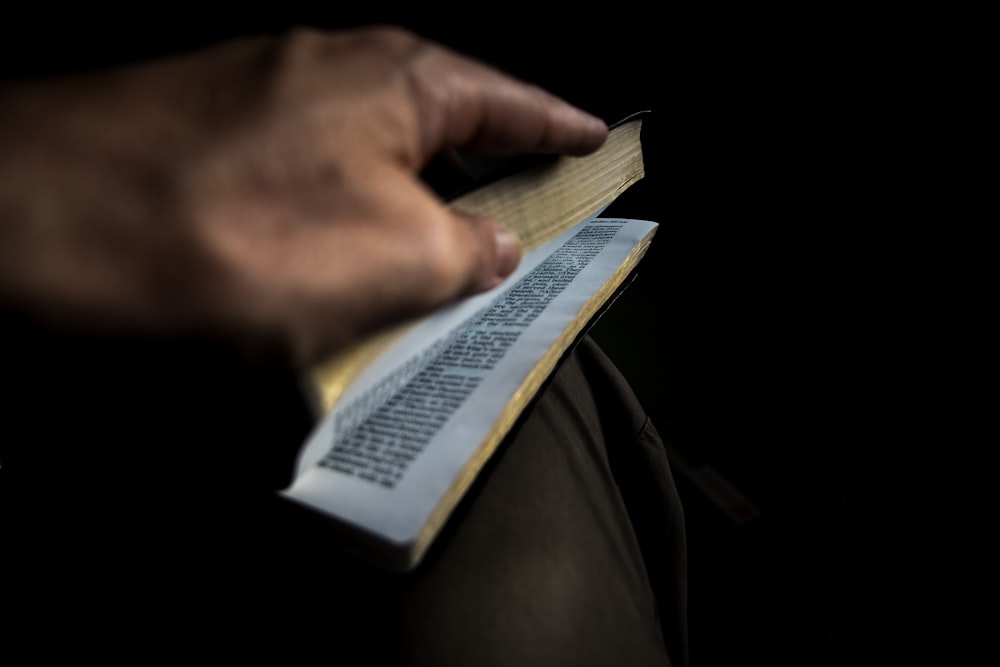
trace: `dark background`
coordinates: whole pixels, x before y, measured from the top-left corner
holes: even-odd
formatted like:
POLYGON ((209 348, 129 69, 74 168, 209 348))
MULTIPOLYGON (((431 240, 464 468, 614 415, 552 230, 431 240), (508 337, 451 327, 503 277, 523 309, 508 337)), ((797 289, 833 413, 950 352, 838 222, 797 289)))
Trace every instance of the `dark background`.
POLYGON ((926 153, 927 142, 915 141, 916 111, 927 98, 918 80, 933 73, 933 63, 891 40, 908 29, 901 17, 829 11, 779 12, 663 9, 651 14, 632 4, 544 17, 536 4, 528 15, 506 5, 468 5, 460 11, 422 6, 404 10, 226 10, 226 14, 194 15, 145 5, 105 12, 91 5, 85 14, 59 13, 6 24, 3 54, 7 74, 31 74, 86 68, 192 48, 223 38, 302 25, 336 27, 373 21, 399 23, 549 89, 610 122, 640 110, 651 110, 642 130, 647 174, 608 213, 654 220, 661 225, 636 281, 592 331, 632 382, 672 449, 690 466, 709 466, 733 484, 760 513, 742 524, 729 518, 678 469, 676 474, 689 520, 691 666, 888 664, 934 636, 900 624, 901 611, 938 594, 937 580, 898 553, 914 528, 940 539, 947 520, 926 494, 930 486, 913 434, 926 438, 938 427, 934 414, 914 407, 936 363, 921 355, 902 319, 912 322, 915 302, 939 298, 937 283, 914 272, 940 258, 923 250, 927 234, 913 216, 938 207, 940 192, 908 178, 926 153))

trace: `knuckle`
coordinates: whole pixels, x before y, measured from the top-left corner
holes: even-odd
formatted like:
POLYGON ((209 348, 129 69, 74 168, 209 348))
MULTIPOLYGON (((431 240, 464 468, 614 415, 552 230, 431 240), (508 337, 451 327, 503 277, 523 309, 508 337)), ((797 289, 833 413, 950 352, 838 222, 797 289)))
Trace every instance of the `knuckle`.
POLYGON ((399 62, 405 62, 410 55, 420 50, 424 42, 415 34, 404 28, 393 25, 375 25, 333 32, 306 26, 291 27, 279 35, 272 43, 274 51, 281 61, 295 62, 321 60, 332 55, 348 52, 355 53, 362 52, 399 62))
POLYGON ((323 34, 315 28, 307 27, 293 27, 278 35, 270 43, 270 53, 271 59, 276 69, 292 66, 305 59, 314 57, 324 40, 323 34))
POLYGON ((422 41, 417 35, 409 30, 397 25, 385 24, 379 24, 359 29, 354 33, 359 39, 366 40, 374 47, 392 53, 406 53, 418 48, 422 41))

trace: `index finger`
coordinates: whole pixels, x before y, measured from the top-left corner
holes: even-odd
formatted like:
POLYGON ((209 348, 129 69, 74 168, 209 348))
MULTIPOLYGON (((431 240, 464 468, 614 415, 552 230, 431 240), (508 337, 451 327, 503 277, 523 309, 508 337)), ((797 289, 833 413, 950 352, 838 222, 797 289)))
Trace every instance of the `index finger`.
POLYGON ((422 144, 424 155, 431 155, 445 148, 464 148, 475 151, 503 155, 528 152, 585 155, 599 148, 606 139, 608 130, 605 122, 539 87, 520 80, 485 64, 458 54, 442 46, 431 44, 415 62, 411 74, 412 89, 423 129, 422 144))

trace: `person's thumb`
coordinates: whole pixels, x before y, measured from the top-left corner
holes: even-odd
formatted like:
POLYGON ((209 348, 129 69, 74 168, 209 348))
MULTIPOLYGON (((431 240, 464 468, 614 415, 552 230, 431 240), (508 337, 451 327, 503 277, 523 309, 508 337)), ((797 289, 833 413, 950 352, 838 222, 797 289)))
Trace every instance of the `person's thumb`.
POLYGON ((473 294, 488 290, 500 284, 515 271, 520 262, 522 250, 520 240, 514 232, 492 220, 480 218, 472 222, 484 228, 482 232, 484 236, 493 238, 484 239, 484 243, 493 245, 493 253, 484 253, 488 257, 492 254, 492 260, 484 263, 479 274, 471 285, 468 294, 473 294))

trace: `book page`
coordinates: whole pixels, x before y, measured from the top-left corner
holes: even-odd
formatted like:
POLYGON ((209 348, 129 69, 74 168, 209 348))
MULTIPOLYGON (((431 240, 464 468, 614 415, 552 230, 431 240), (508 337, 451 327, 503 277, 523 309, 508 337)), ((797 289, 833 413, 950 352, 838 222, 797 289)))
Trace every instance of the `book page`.
POLYGON ((416 542, 429 521, 440 523, 450 507, 441 505, 444 498, 461 492, 517 416, 507 408, 513 401, 523 407, 537 388, 525 381, 537 374, 540 360, 549 358, 550 367, 577 335, 580 316, 635 253, 645 251, 657 225, 647 221, 592 217, 524 256, 516 272, 495 290, 460 302, 423 321, 368 368, 345 392, 335 408, 326 414, 306 442, 298 460, 295 480, 283 495, 369 532, 381 540, 402 545, 416 542))

